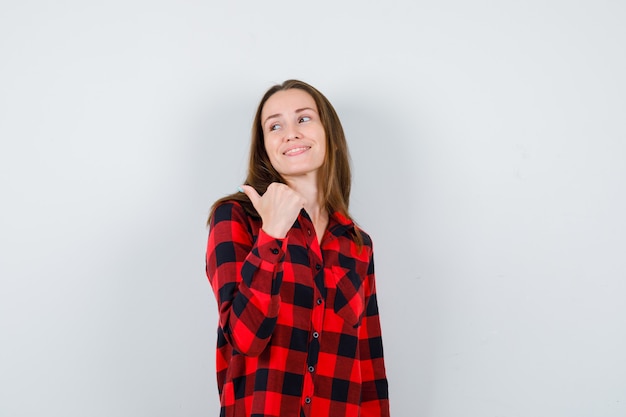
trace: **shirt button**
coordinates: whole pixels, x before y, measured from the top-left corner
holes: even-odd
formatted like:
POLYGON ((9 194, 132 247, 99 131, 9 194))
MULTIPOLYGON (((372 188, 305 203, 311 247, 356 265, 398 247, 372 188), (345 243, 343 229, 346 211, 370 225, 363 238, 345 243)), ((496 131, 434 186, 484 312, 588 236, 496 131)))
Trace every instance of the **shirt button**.
POLYGON ((319 270, 321 269, 321 265, 320 264, 316 264, 315 266, 316 270, 320 271, 319 270))
POLYGON ((275 248, 274 248, 270 250, 272 251, 271 252, 276 255, 279 253, 279 250, 275 248))
POLYGON ((308 369, 309 372, 314 372, 314 368, 315 369, 313 366, 309 366, 308 369))
POLYGON ((313 331, 313 337, 317 339, 319 337, 319 333, 315 331, 314 333, 313 331))
POLYGON ((316 300, 317 305, 321 305, 322 304, 322 300, 323 299, 319 298, 316 300))
POLYGON ((307 229, 307 233, 310 237, 311 235, 311 229, 307 229))
POLYGON ((311 398, 310 397, 306 397, 305 399, 305 403, 308 404, 312 403, 311 402, 311 398))

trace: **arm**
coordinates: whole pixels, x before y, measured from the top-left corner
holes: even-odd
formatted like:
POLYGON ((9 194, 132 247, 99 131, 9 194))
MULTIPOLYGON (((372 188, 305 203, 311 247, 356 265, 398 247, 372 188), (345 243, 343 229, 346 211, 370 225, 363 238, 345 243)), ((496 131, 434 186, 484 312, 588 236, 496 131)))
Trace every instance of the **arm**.
POLYGON ((257 356, 265 349, 276 324, 280 302, 280 288, 282 280, 283 239, 275 239, 261 230, 255 242, 248 229, 248 219, 242 207, 235 203, 226 203, 217 207, 211 221, 206 256, 206 271, 218 304, 219 314, 219 324, 228 343, 236 350, 244 355, 257 356))
POLYGON ((374 276, 373 256, 371 256, 368 271, 365 304, 365 312, 360 326, 359 337, 360 362, 362 381, 361 417, 389 417, 388 385, 383 356, 383 350, 374 276))

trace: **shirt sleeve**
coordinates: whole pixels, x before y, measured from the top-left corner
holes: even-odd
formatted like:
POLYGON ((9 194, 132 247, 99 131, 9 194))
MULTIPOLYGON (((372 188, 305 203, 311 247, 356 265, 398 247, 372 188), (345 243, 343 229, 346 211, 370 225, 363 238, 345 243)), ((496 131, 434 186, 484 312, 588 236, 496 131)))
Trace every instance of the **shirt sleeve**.
POLYGON ((248 217, 241 206, 235 203, 225 203, 217 206, 211 219, 206 256, 206 271, 218 304, 219 316, 219 325, 228 343, 238 352, 250 356, 257 356, 265 349, 275 328, 280 304, 280 289, 282 282, 283 239, 276 239, 268 235, 260 229, 256 241, 251 234, 248 217))
POLYGON ((359 337, 360 362, 362 381, 361 417, 389 417, 388 383, 384 363, 382 339, 375 285, 373 255, 371 255, 369 264, 366 291, 365 310, 360 328, 359 337))

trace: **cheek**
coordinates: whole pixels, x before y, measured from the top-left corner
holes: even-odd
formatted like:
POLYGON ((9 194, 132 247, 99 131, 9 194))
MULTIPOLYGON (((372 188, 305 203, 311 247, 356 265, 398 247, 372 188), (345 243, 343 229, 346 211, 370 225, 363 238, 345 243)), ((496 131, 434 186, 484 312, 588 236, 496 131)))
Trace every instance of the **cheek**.
POLYGON ((321 146, 323 151, 322 153, 325 157, 327 150, 328 152, 328 141, 326 137, 325 136, 324 132, 322 132, 322 137, 321 146))
POLYGON ((266 138, 266 140, 264 144, 264 147, 270 162, 273 166, 275 166, 277 162, 277 154, 279 147, 279 145, 281 144, 266 138))
POLYGON ((267 154, 271 156, 274 152, 276 148, 276 144, 272 141, 271 136, 270 138, 266 137, 264 141, 264 147, 267 154))

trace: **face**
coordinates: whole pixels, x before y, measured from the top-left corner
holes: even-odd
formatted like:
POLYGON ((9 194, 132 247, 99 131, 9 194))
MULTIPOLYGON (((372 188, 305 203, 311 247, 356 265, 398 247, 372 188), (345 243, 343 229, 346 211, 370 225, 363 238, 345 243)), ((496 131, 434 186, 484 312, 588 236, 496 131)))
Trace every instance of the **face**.
POLYGON ((315 175, 324 162, 326 147, 326 140, 325 131, 320 118, 316 104, 312 96, 300 89, 290 89, 276 92, 265 102, 261 114, 261 120, 263 131, 265 148, 274 169, 287 180, 298 177, 307 177, 316 178, 315 175))

